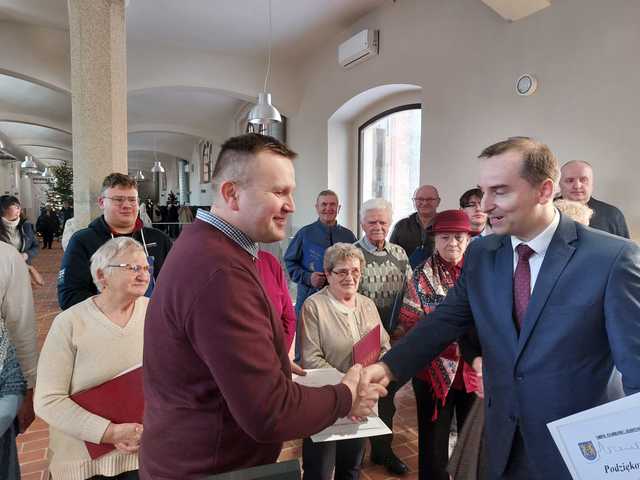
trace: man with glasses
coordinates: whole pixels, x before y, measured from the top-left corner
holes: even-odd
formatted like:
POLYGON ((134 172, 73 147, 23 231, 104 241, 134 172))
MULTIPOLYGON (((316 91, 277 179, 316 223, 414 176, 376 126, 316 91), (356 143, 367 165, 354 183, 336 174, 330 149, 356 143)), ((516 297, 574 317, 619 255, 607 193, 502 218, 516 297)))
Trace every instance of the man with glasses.
POLYGON ((80 230, 72 236, 64 253, 58 279, 58 299, 60 307, 64 310, 96 294, 97 290, 90 273, 90 259, 97 249, 111 238, 122 236, 128 236, 137 240, 144 246, 153 275, 147 295, 150 296, 153 286, 171 246, 171 241, 167 235, 156 229, 144 226, 138 215, 139 203, 137 181, 130 176, 119 173, 112 173, 105 178, 102 185, 102 192, 98 199, 98 203, 104 214, 92 221, 88 227, 80 230))
POLYGON ((460 207, 468 217, 471 224, 473 239, 477 235, 484 236, 490 233, 487 223, 488 216, 482 209, 481 205, 482 197, 482 191, 478 188, 472 188, 463 193, 459 200, 460 207))
POLYGON ((440 201, 438 190, 432 185, 422 185, 414 192, 413 199, 416 212, 398 222, 395 226, 390 238, 390 242, 401 246, 405 251, 410 260, 413 269, 433 253, 434 247, 434 237, 427 229, 431 225, 436 214, 440 201))

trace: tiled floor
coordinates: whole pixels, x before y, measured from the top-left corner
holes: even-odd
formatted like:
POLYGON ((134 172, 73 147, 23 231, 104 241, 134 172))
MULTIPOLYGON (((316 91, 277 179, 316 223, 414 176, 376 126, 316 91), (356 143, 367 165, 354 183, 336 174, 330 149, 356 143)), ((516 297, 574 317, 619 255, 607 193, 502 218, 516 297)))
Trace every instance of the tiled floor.
MULTIPOLYGON (((41 346, 55 316, 59 312, 55 284, 62 252, 59 242, 54 242, 54 249, 41 251, 34 261, 34 265, 42 274, 45 280, 45 287, 35 287, 34 294, 38 327, 39 346, 41 346)), ((394 451, 411 469, 411 473, 401 478, 410 480, 417 479, 418 446, 415 403, 411 387, 407 384, 396 396, 396 404, 398 408, 395 418, 394 431, 394 451)), ((18 437, 18 446, 23 480, 43 480, 47 478, 46 458, 48 439, 48 427, 42 420, 37 419, 28 431, 18 437)), ((378 480, 392 478, 383 467, 372 464, 367 455, 362 480, 378 480)), ((285 444, 279 460, 285 460, 301 457, 301 441, 292 441, 285 444)))

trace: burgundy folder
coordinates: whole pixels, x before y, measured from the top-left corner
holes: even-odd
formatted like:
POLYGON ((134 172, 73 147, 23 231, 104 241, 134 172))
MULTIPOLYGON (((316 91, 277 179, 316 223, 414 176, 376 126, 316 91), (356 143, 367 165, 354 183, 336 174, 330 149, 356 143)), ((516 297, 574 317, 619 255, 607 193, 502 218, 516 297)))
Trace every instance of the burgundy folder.
POLYGON ((381 349, 380 340, 380 325, 377 325, 362 338, 353 346, 353 364, 361 364, 364 368, 378 361, 381 349))
MULTIPOLYGON (((85 409, 94 414, 108 419, 114 423, 142 423, 144 406, 142 368, 142 366, 127 371, 104 383, 86 390, 71 395, 71 399, 85 409)), ((90 456, 95 459, 115 449, 114 445, 110 444, 85 442, 90 456)))

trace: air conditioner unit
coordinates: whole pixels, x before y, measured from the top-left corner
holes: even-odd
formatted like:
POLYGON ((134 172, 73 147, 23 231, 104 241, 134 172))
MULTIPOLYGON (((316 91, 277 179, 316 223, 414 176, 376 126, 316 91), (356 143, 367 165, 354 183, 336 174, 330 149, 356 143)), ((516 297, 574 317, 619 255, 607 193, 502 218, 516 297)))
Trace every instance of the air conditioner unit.
POLYGON ((338 49, 338 59, 341 66, 345 68, 349 68, 374 56, 378 55, 379 47, 379 30, 366 29, 358 33, 340 45, 338 49))

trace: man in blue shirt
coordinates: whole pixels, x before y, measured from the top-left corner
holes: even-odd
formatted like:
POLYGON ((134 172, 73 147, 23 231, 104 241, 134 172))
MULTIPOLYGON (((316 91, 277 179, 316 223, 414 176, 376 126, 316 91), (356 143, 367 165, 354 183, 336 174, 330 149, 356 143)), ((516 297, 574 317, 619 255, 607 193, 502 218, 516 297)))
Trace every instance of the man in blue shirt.
POLYGON ((318 221, 303 227, 298 231, 289 245, 284 257, 286 267, 292 281, 298 285, 295 308, 298 321, 296 328, 295 355, 296 363, 300 360, 299 324, 300 312, 305 299, 325 286, 326 280, 323 270, 323 263, 324 253, 327 248, 338 242, 354 243, 356 239, 352 231, 337 224, 337 217, 340 207, 337 194, 331 190, 323 190, 318 195, 315 207, 318 215, 318 221))

